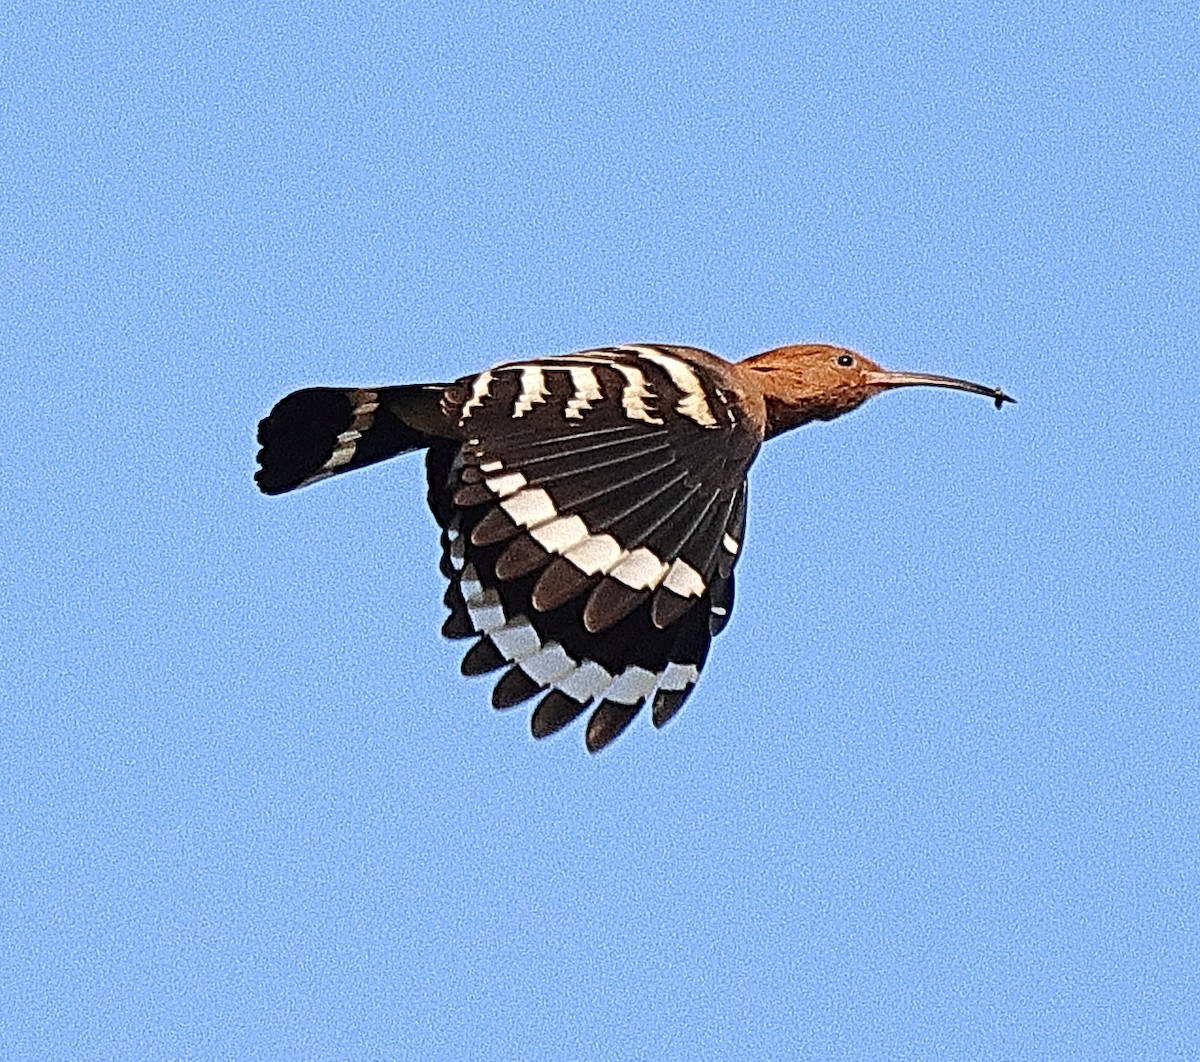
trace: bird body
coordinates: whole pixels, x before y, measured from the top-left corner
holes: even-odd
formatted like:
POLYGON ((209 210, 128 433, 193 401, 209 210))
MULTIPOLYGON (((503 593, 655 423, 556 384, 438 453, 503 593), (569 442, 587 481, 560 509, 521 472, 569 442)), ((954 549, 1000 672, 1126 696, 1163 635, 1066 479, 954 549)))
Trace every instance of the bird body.
POLYGON ((827 345, 784 346, 734 364, 695 347, 626 344, 505 364, 448 383, 350 389, 310 388, 285 396, 261 423, 258 486, 276 495, 410 450, 427 450, 428 502, 442 530, 442 573, 448 578, 446 636, 474 640, 462 663, 466 675, 505 669, 493 690, 493 704, 502 709, 541 695, 531 721, 535 737, 552 734, 592 707, 584 738, 593 752, 613 741, 648 702, 657 727, 677 713, 698 679, 713 636, 727 624, 733 600, 733 573, 744 538, 747 471, 763 441, 808 421, 833 419, 886 389, 915 385, 952 387, 1011 402, 1002 392, 953 378, 889 372, 855 352, 827 345))

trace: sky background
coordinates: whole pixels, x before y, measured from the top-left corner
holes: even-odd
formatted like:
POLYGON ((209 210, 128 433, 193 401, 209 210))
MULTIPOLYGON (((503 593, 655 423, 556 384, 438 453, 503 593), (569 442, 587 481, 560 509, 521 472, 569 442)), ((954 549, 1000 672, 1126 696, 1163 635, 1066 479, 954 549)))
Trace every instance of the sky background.
POLYGON ((14 5, 0 13, 0 449, 0 1057, 7 1059, 1193 1059, 1200 1056, 1200 403, 1198 396, 1200 35, 1189 3, 950 4, 134 3, 14 5), (890 367, 959 375, 1006 388, 1020 403, 1002 410, 958 392, 905 390, 769 444, 754 467, 737 608, 685 710, 661 733, 641 717, 611 749, 589 758, 579 726, 535 744, 525 708, 493 712, 487 682, 458 675, 461 645, 440 639, 442 586, 420 459, 408 457, 276 500, 252 484, 256 420, 292 388, 449 379, 506 359, 624 341, 690 342, 734 358, 805 339, 851 345, 890 367))

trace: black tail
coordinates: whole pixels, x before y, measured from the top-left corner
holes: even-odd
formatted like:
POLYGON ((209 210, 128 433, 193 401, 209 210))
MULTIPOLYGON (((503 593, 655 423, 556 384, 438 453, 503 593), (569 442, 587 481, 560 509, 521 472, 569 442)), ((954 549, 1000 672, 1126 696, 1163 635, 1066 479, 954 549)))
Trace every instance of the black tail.
POLYGON ((260 489, 270 495, 283 493, 328 477, 431 445, 443 420, 439 402, 446 385, 413 385, 363 389, 311 388, 294 392, 281 399, 259 424, 257 438, 262 447, 258 455, 260 467, 254 477, 260 489))

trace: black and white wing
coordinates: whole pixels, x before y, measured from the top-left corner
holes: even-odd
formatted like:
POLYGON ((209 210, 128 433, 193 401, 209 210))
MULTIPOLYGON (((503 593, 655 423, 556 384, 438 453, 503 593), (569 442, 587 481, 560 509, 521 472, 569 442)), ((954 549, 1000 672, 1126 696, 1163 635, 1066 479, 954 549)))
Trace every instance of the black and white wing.
POLYGON ((447 636, 478 639, 462 663, 466 675, 507 668, 492 693, 495 707, 509 707, 541 694, 531 722, 535 737, 556 732, 594 705, 586 731, 586 746, 594 752, 618 736, 647 701, 656 727, 676 714, 696 682, 713 636, 726 624, 733 600, 733 569, 744 533, 745 475, 762 435, 704 352, 672 347, 626 346, 505 365, 460 381, 446 391, 445 406, 456 417, 462 441, 431 446, 428 463, 431 508, 443 529, 443 571, 449 579, 447 636))

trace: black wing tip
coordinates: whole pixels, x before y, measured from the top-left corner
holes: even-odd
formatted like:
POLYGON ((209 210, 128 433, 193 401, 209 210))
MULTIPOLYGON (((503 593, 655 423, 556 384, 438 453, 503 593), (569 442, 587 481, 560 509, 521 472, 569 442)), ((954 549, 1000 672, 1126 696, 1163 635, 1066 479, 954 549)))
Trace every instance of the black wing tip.
POLYGON ((544 686, 531 678, 518 666, 513 666, 501 678, 493 689, 492 702, 494 708, 502 710, 516 706, 528 700, 543 690, 544 686))
POLYGON ((458 640, 473 637, 476 633, 474 626, 465 610, 465 606, 461 609, 456 609, 449 614, 444 622, 441 631, 443 636, 451 640, 458 640))
POLYGON ((483 637, 465 655, 461 664, 461 671, 464 676, 472 677, 490 672, 498 669, 509 663, 507 659, 496 647, 490 638, 483 637))
POLYGON ((691 693, 694 683, 683 690, 660 690, 656 693, 652 706, 651 716, 654 727, 660 729, 665 726, 680 710, 691 693))
POLYGON ((585 744, 589 753, 595 754, 609 745, 628 727, 645 703, 645 697, 630 704, 605 699, 599 704, 588 721, 585 736, 585 744))
POLYGON ((571 723, 589 707, 591 700, 579 701, 560 690, 554 688, 539 702, 530 719, 531 733, 535 739, 542 739, 559 732, 571 723))

